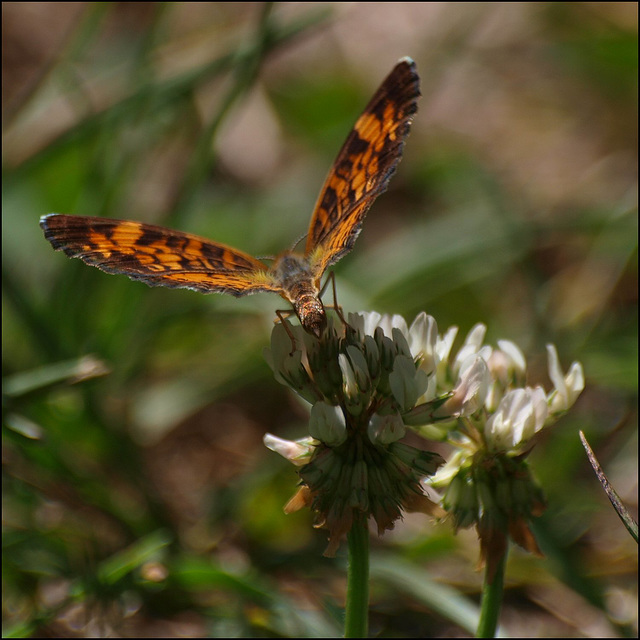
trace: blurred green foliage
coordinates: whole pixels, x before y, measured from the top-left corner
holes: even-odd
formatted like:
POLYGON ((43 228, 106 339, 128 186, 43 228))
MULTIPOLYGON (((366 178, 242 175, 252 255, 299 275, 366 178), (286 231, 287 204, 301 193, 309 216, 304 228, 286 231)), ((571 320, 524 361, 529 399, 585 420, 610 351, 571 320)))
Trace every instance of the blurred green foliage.
MULTIPOLYGON (((5 156, 3 165, 3 611, 6 637, 123 634, 257 637, 325 637, 340 634, 345 560, 322 557, 326 537, 312 528, 308 512, 283 516, 282 506, 294 491, 297 477, 290 466, 262 447, 262 434, 303 437, 307 411, 277 385, 262 357, 275 309, 283 304, 269 295, 230 299, 151 287, 108 275, 53 251, 43 239, 37 219, 48 212, 130 218, 192 231, 264 257, 290 247, 303 232, 324 173, 376 85, 340 54, 327 27, 349 20, 334 4, 332 20, 301 3, 89 3, 69 18, 64 37, 48 43, 39 29, 20 29, 19 3, 5 3, 5 156), (251 173, 227 143, 230 128, 259 94, 271 119, 273 148, 251 173)), ((481 33, 500 13, 497 6, 479 2, 476 23, 460 19, 455 28, 443 17, 409 18, 411 36, 381 41, 374 60, 379 82, 402 54, 412 54, 423 78, 423 96, 404 159, 387 193, 373 206, 355 250, 336 267, 340 305, 402 314, 409 320, 425 309, 445 328, 456 323, 463 334, 477 321, 486 322, 491 337, 517 341, 546 386, 544 343, 554 342, 566 367, 580 359, 587 375, 587 389, 575 409, 533 452, 530 460, 550 500, 548 512, 535 525, 546 561, 512 551, 504 618, 511 634, 580 635, 588 617, 602 634, 635 635, 636 546, 631 545, 591 471, 577 436, 582 428, 623 499, 632 500, 637 467, 637 33, 618 14, 626 3, 508 3, 516 28, 488 45, 481 33)), ((447 526, 413 518, 374 545, 371 633, 381 636, 433 637, 473 629, 473 603, 481 577, 473 572, 477 545, 472 531, 453 538, 447 526)), ((262 142, 259 125, 248 125, 245 155, 262 142)), ((373 13, 391 8, 391 3, 368 3, 373 13)), ((454 3, 445 3, 450 20, 458 19, 454 3)), ((392 4, 401 15, 411 3, 392 4)))

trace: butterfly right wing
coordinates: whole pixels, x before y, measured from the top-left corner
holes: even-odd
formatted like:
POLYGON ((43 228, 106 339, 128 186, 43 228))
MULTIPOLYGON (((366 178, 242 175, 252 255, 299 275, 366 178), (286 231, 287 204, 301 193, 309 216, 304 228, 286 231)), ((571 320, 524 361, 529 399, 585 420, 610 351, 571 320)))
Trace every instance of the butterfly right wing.
POLYGON ((417 109, 417 100, 420 95, 419 80, 415 63, 409 58, 403 58, 396 65, 381 85, 357 121, 340 151, 322 189, 311 219, 305 252, 317 282, 327 267, 336 262, 353 247, 366 213, 378 195, 385 191, 402 155, 404 141, 408 135, 412 117, 417 109))
POLYGON ((46 238, 56 250, 61 250, 71 257, 77 258, 108 273, 124 275, 152 286, 163 286, 171 288, 186 288, 205 293, 217 292, 230 294, 237 297, 261 291, 271 291, 282 294, 282 289, 269 272, 269 267, 259 260, 228 246, 194 235, 143 223, 105 218, 49 214, 41 218, 40 223, 46 238))

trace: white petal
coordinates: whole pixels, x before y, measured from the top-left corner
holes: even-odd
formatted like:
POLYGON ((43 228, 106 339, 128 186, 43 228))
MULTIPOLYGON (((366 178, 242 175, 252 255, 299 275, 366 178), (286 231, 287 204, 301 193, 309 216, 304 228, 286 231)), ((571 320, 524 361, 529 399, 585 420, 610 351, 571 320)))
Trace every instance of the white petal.
POLYGON ((330 446, 338 446, 344 442, 347 438, 345 417, 340 407, 331 405, 323 401, 318 401, 312 406, 309 422, 309 433, 316 439, 330 446))
POLYGON ((345 354, 338 354, 338 361, 343 377, 343 386, 345 393, 348 397, 355 397, 358 392, 356 384, 355 375, 351 364, 345 354))
MULTIPOLYGON (((470 331, 467 336, 463 345, 456 355, 453 365, 453 370, 457 371, 462 363, 471 356, 479 352, 482 347, 482 343, 486 332, 486 326, 481 323, 477 323, 470 331)), ((483 354, 484 359, 487 360, 490 354, 485 351, 483 354)))
POLYGON ((451 349, 458 332, 458 327, 454 326, 448 328, 446 332, 442 337, 438 339, 436 346, 436 352, 440 362, 444 362, 448 361, 451 349))
POLYGON ((556 348, 553 344, 547 344, 549 376, 554 385, 554 390, 549 395, 549 401, 551 412, 556 413, 564 412, 572 406, 584 388, 585 383, 582 365, 578 362, 573 362, 566 377, 562 373, 556 348))
POLYGON ((516 344, 508 340, 498 340, 497 343, 501 351, 506 355, 510 362, 512 367, 513 367, 519 376, 523 376, 526 372, 526 360, 522 352, 516 344))
POLYGON ((522 448, 543 426, 547 416, 547 406, 545 392, 540 386, 533 389, 528 387, 513 390, 507 393, 502 400, 496 411, 487 421, 485 428, 485 439, 490 450, 497 451, 516 451, 522 448))
POLYGON ((369 423, 367 431, 370 439, 372 443, 386 445, 401 439, 406 434, 406 428, 400 416, 396 413, 383 416, 376 414, 373 415, 369 423))
POLYGON ((297 441, 291 441, 280 438, 270 433, 266 433, 263 438, 264 445, 271 450, 281 455, 295 464, 299 466, 306 464, 308 462, 308 458, 315 446, 316 441, 311 437, 307 437, 297 441))

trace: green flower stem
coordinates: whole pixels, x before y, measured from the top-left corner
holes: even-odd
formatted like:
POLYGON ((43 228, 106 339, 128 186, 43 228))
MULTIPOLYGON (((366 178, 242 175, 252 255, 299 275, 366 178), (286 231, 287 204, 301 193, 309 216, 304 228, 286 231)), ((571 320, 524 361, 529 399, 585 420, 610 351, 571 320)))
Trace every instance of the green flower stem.
POLYGON ((489 577, 489 568, 492 564, 487 560, 483 587, 480 618, 476 634, 477 638, 491 638, 495 637, 499 614, 503 597, 505 568, 508 551, 508 542, 505 546, 505 551, 501 558, 496 562, 495 568, 495 572, 491 581, 489 577))
POLYGON ((348 535, 348 563, 347 590, 345 612, 345 638, 367 638, 368 630, 369 574, 369 534, 365 514, 359 514, 354 517, 352 528, 348 535))

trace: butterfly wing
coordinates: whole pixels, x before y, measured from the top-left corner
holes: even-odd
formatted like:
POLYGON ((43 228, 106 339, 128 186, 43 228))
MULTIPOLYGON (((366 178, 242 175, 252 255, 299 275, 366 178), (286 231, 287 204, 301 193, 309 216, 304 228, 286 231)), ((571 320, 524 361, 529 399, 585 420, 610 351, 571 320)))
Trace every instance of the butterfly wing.
POLYGON ((401 157, 405 138, 408 134, 412 117, 417 109, 417 100, 420 95, 418 77, 415 64, 410 58, 402 58, 383 82, 357 121, 339 153, 321 191, 312 216, 306 244, 305 253, 317 283, 327 267, 334 263, 351 250, 360 231, 363 219, 376 197, 385 191, 401 157))
POLYGON ((267 265, 249 255, 227 246, 190 234, 142 223, 104 218, 49 214, 41 218, 40 223, 46 238, 56 250, 63 250, 68 256, 77 258, 108 273, 125 275, 134 280, 139 280, 149 285, 191 289, 204 293, 216 292, 227 293, 238 297, 260 291, 274 291, 280 293, 281 289, 269 274, 267 265))

